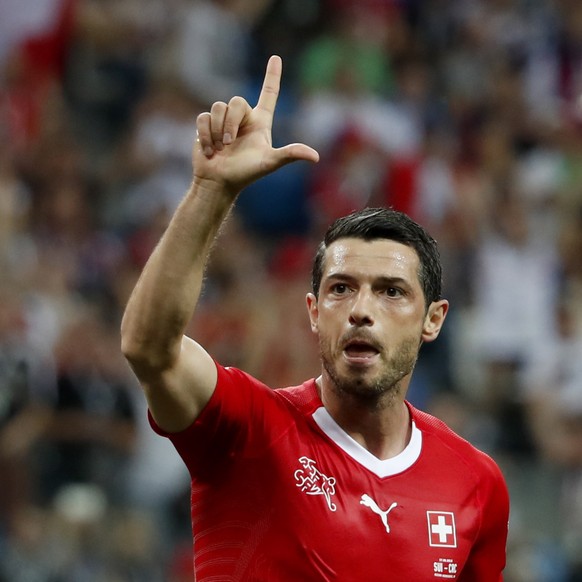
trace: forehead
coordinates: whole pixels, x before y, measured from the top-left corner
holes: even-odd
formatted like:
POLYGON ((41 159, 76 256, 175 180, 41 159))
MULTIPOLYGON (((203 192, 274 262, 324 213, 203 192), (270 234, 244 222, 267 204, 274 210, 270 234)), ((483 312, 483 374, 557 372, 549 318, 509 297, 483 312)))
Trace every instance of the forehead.
POLYGON ((370 276, 387 277, 397 277, 411 280, 418 279, 419 265, 419 259, 415 250, 411 247, 395 241, 386 239, 375 239, 370 241, 354 238, 343 238, 332 243, 326 250, 323 272, 324 278, 338 274, 348 274, 352 275, 363 274, 370 276))

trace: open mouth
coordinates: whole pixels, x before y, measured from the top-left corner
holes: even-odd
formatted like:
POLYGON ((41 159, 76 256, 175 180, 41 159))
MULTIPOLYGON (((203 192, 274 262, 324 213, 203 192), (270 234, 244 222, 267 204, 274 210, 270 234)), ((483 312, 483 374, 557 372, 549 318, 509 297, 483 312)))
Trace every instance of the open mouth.
POLYGON ((375 346, 368 342, 360 340, 354 340, 347 343, 344 347, 344 354, 349 360, 355 363, 359 362, 364 363, 368 362, 379 354, 379 350, 375 346))

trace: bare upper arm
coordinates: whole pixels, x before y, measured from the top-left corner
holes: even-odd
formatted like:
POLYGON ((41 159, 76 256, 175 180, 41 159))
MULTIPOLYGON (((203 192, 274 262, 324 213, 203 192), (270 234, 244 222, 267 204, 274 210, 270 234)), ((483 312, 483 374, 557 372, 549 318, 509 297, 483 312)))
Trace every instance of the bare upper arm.
POLYGON ((178 432, 190 426, 200 413, 211 397, 216 386, 217 374, 216 364, 209 354, 196 342, 187 336, 183 336, 179 355, 172 367, 156 373, 141 374, 136 370, 137 375, 144 390, 150 412, 153 418, 161 429, 167 432, 178 432))

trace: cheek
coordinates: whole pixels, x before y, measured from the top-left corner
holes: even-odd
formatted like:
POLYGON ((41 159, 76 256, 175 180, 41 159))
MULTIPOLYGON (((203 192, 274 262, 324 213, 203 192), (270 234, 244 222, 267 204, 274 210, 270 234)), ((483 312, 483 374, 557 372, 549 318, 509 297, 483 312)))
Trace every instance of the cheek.
POLYGON ((424 318, 420 317, 418 313, 412 309, 394 311, 384 318, 382 326, 377 330, 389 338, 399 338, 404 341, 407 340, 420 340, 423 333, 424 325, 424 318))
POLYGON ((403 302, 394 308, 390 308, 386 314, 387 318, 396 322, 400 325, 412 329, 422 329, 425 319, 425 313, 423 309, 414 303, 408 302, 403 302))
POLYGON ((312 331, 319 337, 319 342, 330 346, 333 342, 333 339, 339 336, 342 332, 341 326, 336 317, 330 317, 330 313, 324 309, 320 309, 314 323, 312 319, 312 331))
POLYGON ((324 300, 319 303, 319 319, 325 321, 328 325, 335 325, 339 326, 348 321, 352 307, 351 303, 348 299, 340 300, 324 300))
POLYGON ((334 359, 336 350, 334 346, 337 345, 332 336, 326 328, 322 330, 320 329, 316 334, 320 357, 329 362, 334 359))

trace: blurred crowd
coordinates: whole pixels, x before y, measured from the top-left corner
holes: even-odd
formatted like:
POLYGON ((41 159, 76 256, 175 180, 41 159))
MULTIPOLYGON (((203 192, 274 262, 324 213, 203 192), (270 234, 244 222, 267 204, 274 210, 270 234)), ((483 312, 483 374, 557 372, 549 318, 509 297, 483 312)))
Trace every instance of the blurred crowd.
POLYGON ((582 581, 582 2, 573 0, 0 0, 0 582, 182 582, 192 580, 188 475, 170 444, 150 431, 142 394, 119 351, 119 323, 128 294, 191 179, 195 116, 215 101, 241 95, 255 103, 268 55, 282 55, 285 73, 274 126, 275 146, 300 140, 320 150, 320 164, 297 163, 259 181, 242 194, 214 251, 201 303, 189 330, 221 363, 243 368, 274 387, 296 384, 318 373, 319 364, 304 305, 312 254, 325 227, 340 214, 368 205, 388 205, 411 214, 438 239, 445 270, 445 295, 453 305, 442 337, 423 348, 409 396, 413 403, 439 416, 468 439, 494 456, 505 471, 512 499, 506 582, 573 582, 582 581))

